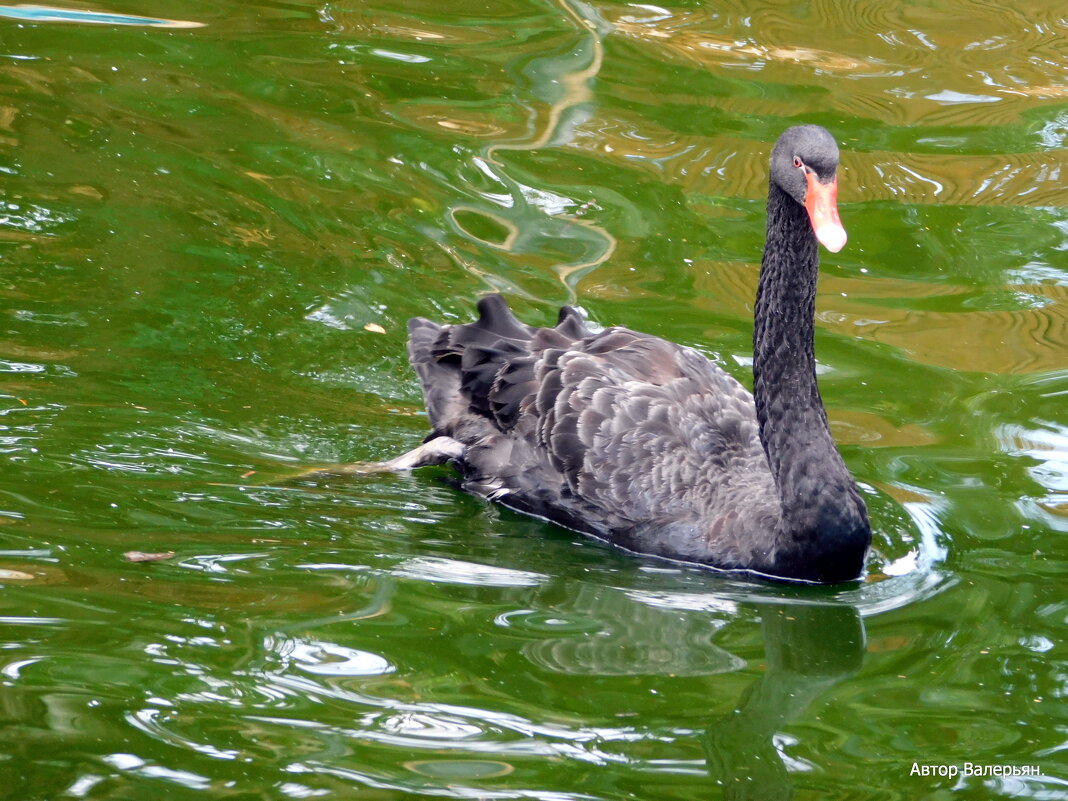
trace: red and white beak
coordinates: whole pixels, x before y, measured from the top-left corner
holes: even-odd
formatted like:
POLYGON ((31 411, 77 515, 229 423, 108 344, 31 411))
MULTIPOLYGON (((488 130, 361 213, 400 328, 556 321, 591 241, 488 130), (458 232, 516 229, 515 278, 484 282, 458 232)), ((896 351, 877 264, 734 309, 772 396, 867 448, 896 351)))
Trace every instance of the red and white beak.
POLYGON ((805 172, 808 186, 805 198, 805 205, 817 240, 832 253, 836 253, 842 249, 847 242, 847 235, 841 223, 837 208, 837 177, 825 184, 821 183, 814 172, 805 172))

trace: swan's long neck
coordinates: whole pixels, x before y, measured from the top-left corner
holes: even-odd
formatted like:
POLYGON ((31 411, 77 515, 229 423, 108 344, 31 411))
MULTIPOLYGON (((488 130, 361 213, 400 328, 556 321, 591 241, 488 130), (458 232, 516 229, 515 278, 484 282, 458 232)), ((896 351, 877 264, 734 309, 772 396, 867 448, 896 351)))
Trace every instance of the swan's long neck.
POLYGON ((815 296, 818 273, 818 245, 804 208, 772 182, 769 194, 766 240, 755 310, 754 353, 754 397, 761 439, 782 503, 781 533, 792 541, 783 545, 825 553, 842 548, 845 540, 853 543, 871 537, 865 507, 832 439, 817 384, 814 351, 815 296))

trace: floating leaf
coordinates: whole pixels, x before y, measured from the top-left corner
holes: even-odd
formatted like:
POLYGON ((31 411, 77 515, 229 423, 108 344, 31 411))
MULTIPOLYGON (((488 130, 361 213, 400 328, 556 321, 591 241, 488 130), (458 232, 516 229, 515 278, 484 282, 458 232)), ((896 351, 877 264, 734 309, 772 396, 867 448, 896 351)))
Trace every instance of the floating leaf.
POLYGON ((363 326, 364 330, 375 333, 379 333, 384 334, 386 333, 385 329, 380 325, 376 323, 368 323, 363 326))
POLYGON ((35 578, 33 575, 21 571, 6 569, 0 569, 0 581, 6 580, 29 581, 35 578))
POLYGON ((142 562, 166 560, 174 557, 175 553, 174 551, 152 553, 137 551, 130 551, 123 554, 126 560, 132 562, 142 562))

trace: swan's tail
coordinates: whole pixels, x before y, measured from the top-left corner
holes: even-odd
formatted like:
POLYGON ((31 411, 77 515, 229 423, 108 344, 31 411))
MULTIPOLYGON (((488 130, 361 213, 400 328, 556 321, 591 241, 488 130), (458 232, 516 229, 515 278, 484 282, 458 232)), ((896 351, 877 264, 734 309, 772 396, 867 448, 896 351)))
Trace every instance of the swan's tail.
POLYGON ((555 328, 534 328, 517 321, 502 296, 494 294, 482 298, 478 303, 479 318, 473 323, 443 326, 422 318, 413 318, 409 323, 409 347, 410 360, 420 379, 434 436, 453 436, 459 422, 473 414, 490 420, 499 417, 502 405, 508 402, 502 395, 503 385, 530 378, 533 356, 548 348, 567 348, 580 338, 590 335, 578 313, 569 307, 561 308, 558 324, 555 328))

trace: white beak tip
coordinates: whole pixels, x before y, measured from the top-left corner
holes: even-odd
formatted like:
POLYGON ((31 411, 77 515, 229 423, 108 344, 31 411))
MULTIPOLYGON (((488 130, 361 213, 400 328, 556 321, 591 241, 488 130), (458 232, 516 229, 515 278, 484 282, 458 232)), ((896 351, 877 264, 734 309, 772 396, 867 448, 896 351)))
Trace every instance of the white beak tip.
POLYGON ((847 234, 842 226, 834 223, 827 223, 814 230, 814 232, 819 242, 829 251, 833 253, 839 252, 845 245, 847 241, 847 234))

